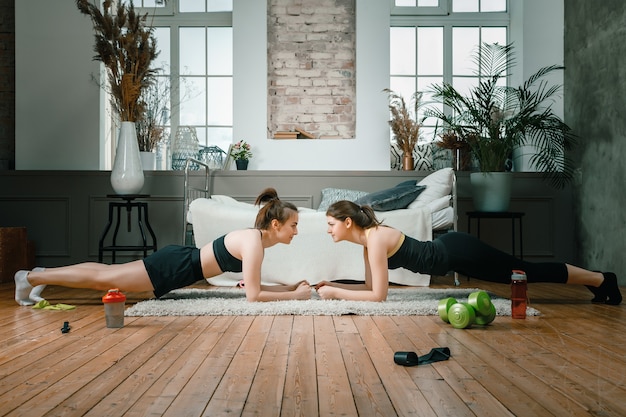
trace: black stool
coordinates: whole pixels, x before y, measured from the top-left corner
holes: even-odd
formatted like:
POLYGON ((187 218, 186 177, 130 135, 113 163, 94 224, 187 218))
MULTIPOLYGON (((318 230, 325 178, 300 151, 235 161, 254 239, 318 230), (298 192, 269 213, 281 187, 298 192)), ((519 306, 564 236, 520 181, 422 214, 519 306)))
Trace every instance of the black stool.
POLYGON ((112 263, 115 263, 115 256, 116 252, 131 251, 143 251, 143 256, 146 257, 149 250, 153 251, 157 251, 157 239, 150 225, 148 215, 148 202, 133 201, 139 198, 146 198, 150 195, 142 194, 123 195, 111 194, 107 198, 121 198, 124 202, 109 201, 109 207, 108 222, 101 236, 99 243, 99 262, 102 263, 103 259, 103 253, 107 251, 111 252, 112 259, 112 263), (137 210, 137 220, 142 239, 142 245, 117 245, 116 241, 121 221, 121 209, 126 207, 127 217, 127 231, 131 232, 131 212, 135 207, 137 210), (112 244, 108 246, 104 246, 104 242, 113 224, 114 211, 116 211, 116 222, 112 237, 112 244), (152 242, 148 245, 145 229, 149 232, 152 242))

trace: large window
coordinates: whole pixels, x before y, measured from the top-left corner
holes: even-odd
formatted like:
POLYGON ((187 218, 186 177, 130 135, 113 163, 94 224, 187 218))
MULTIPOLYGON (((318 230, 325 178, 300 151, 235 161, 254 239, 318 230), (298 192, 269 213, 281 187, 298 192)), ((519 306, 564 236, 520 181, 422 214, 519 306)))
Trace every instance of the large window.
MULTIPOLYGON (((226 151, 232 141, 233 99, 233 67, 232 0, 134 0, 135 6, 143 13, 148 12, 155 28, 155 34, 160 52, 155 67, 160 69, 160 78, 168 97, 167 108, 162 117, 167 139, 171 142, 179 126, 189 126, 195 129, 200 146, 217 146, 226 151)), ((168 162, 165 158, 159 168, 166 168, 168 162)))
MULTIPOLYGON (((462 92, 477 84, 476 67, 471 58, 482 42, 508 44, 509 17, 506 0, 425 0, 395 0, 392 9, 390 36, 390 88, 408 99, 416 91, 425 92, 432 83, 450 82, 457 89, 462 92)), ((426 120, 420 139, 423 143, 434 140, 435 120, 426 120)), ((428 102, 432 99, 424 94, 423 101, 428 102)))

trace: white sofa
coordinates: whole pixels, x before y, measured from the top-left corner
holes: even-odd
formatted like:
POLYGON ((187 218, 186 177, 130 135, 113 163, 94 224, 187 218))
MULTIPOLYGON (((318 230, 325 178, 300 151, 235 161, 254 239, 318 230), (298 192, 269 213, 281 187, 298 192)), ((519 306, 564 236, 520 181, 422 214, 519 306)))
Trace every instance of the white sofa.
MULTIPOLYGON (((327 228, 325 211, 299 207, 298 234, 289 245, 279 244, 266 250, 262 270, 262 283, 267 284, 292 284, 304 279, 314 284, 322 280, 350 279, 363 281, 364 277, 363 246, 345 242, 335 243, 326 232, 327 228)), ((427 187, 406 209, 377 212, 378 218, 388 225, 398 228, 408 235, 421 240, 430 240, 434 229, 450 229, 454 227, 456 215, 452 206, 454 173, 450 168, 434 172, 418 183, 427 187)), ((192 224, 195 243, 199 248, 231 230, 253 227, 258 207, 223 195, 215 195, 208 198, 197 198, 190 203, 186 221, 192 224)), ((413 286, 429 286, 430 276, 411 272, 403 269, 389 270, 390 282, 413 286)), ((241 273, 225 273, 209 279, 212 285, 233 286, 242 278, 241 273)))

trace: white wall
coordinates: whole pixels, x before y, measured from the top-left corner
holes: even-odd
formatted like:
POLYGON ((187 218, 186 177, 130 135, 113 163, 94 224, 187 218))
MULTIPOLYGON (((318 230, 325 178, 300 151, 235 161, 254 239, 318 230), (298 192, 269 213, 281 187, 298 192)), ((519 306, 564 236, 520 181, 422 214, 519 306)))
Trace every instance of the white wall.
MULTIPOLYGON (((100 126, 99 114, 102 103, 99 87, 90 80, 91 75, 98 72, 99 63, 92 61, 93 31, 88 17, 80 14, 73 1, 30 0, 16 2, 16 169, 98 170, 102 168, 100 153, 103 130, 100 126)), ((267 140, 267 59, 266 0, 235 0, 233 15, 234 37, 234 140, 244 139, 253 145, 254 153, 249 170, 389 170, 387 100, 382 90, 388 86, 389 72, 389 2, 380 0, 357 0, 356 73, 357 80, 356 97, 357 125, 355 139, 291 140, 267 140)), ((523 7, 512 27, 520 62, 523 50, 523 68, 525 77, 541 66, 563 62, 563 0, 524 0, 524 2, 511 1, 513 7, 523 7)))
MULTIPOLYGON (((511 34, 519 64, 514 71, 513 85, 519 85, 531 75, 541 68, 553 64, 564 65, 564 0, 524 0, 523 2, 511 1, 512 13, 511 34)), ((562 85, 564 81, 564 71, 553 72, 547 80, 552 84, 562 85)), ((560 99, 555 107, 557 115, 563 117, 563 103, 560 99)))
POLYGON ((40 169, 99 170, 100 152, 99 114, 100 102, 100 89, 91 79, 91 73, 98 73, 99 63, 92 61, 93 34, 90 17, 80 14, 73 0, 55 1, 41 0, 15 1, 16 51, 16 170, 40 169))
MULTIPOLYGON (((524 48, 525 56, 523 68, 525 79, 542 67, 555 64, 564 65, 564 0, 524 0, 524 48)), ((547 79, 550 84, 564 85, 564 71, 559 71, 550 75, 547 79)), ((554 107, 558 116, 564 117, 563 102, 562 96, 556 103, 554 107)))
POLYGON ((235 53, 234 64, 234 140, 244 139, 252 145, 255 157, 250 161, 249 169, 269 170, 389 170, 389 129, 386 122, 388 115, 386 95, 381 91, 388 86, 389 78, 389 2, 377 0, 357 0, 356 13, 357 36, 356 41, 356 134, 354 139, 284 140, 267 139, 267 18, 258 19, 258 16, 267 16, 266 1, 250 0, 239 0, 234 2, 233 20, 235 53))
MULTIPOLYGON (((522 2, 510 1, 512 17, 510 28, 511 39, 514 43, 518 64, 513 72, 512 85, 520 85, 540 68, 554 64, 559 65, 564 65, 564 5, 563 0, 526 0, 522 2)), ((514 150, 514 170, 522 172, 527 171, 537 171, 529 162, 534 153, 534 146, 528 145, 514 150)), ((564 117, 564 104, 563 89, 559 97, 554 96, 553 109, 555 114, 562 118, 564 117)), ((564 71, 557 71, 544 78, 551 85, 564 85, 564 71)))

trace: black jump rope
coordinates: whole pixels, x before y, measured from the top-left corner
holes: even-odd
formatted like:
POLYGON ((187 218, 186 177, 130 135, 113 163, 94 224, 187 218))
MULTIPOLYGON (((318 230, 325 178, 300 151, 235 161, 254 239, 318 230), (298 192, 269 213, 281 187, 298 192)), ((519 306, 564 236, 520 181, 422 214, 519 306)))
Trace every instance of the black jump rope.
POLYGON ((447 360, 451 357, 449 347, 438 347, 436 348, 432 348, 428 354, 419 356, 414 352, 395 352, 394 357, 394 362, 399 365, 406 366, 412 366, 428 364, 435 362, 447 360))

